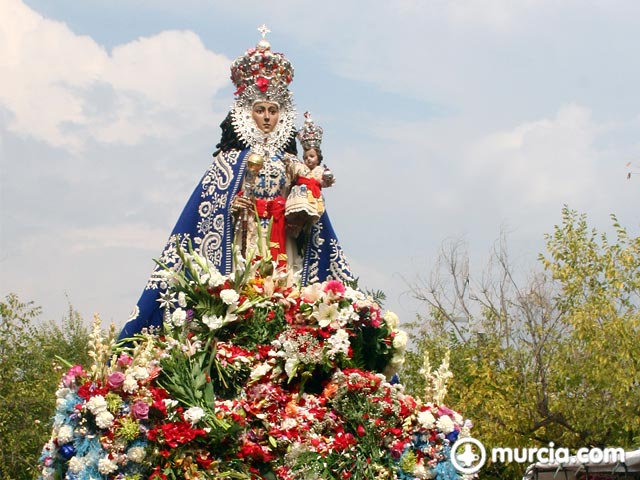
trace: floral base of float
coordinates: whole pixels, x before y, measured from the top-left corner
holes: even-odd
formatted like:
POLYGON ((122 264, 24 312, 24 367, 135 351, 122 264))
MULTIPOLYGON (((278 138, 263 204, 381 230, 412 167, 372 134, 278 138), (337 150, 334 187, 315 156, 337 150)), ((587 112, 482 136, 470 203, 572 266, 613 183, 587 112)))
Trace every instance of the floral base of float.
POLYGON ((437 371, 424 370, 430 390, 425 401, 405 394, 402 384, 388 382, 403 363, 407 337, 399 328, 396 314, 381 311, 380 306, 363 292, 334 280, 301 287, 295 275, 280 269, 267 257, 245 260, 237 256, 234 273, 224 277, 203 258, 191 252, 180 252, 183 266, 180 271, 166 270, 167 293, 162 298, 166 311, 163 331, 144 332, 124 344, 116 344, 114 328, 105 336, 96 317, 89 348, 94 363, 88 367, 73 366, 65 374, 56 393, 57 405, 51 438, 41 453, 42 479, 271 479, 462 479, 450 463, 450 447, 459 436, 469 435, 470 422, 441 403, 449 374, 447 358, 437 371))

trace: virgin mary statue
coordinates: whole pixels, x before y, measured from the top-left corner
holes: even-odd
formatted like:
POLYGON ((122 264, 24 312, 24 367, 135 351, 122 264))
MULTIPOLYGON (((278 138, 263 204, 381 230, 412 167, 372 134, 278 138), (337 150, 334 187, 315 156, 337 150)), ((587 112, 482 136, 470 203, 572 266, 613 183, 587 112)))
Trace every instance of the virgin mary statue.
MULTIPOLYGON (((304 164, 298 160, 295 139, 295 125, 296 115, 289 86, 293 78, 293 67, 283 54, 274 52, 265 37, 268 30, 263 25, 261 40, 231 64, 231 78, 236 87, 235 101, 225 120, 221 123, 222 135, 212 162, 185 206, 158 261, 164 266, 175 269, 182 267, 177 250, 191 248, 206 258, 224 275, 232 272, 234 249, 239 249, 243 255, 255 250, 259 240, 258 231, 270 231, 268 246, 272 258, 281 265, 300 273, 302 285, 334 278, 343 281, 353 280, 350 270, 325 210, 321 218, 300 236, 294 237, 291 232, 299 230, 287 228, 285 216, 285 200, 290 189, 295 184, 304 164)), ((164 267, 157 266, 152 273, 143 292, 119 338, 128 338, 145 328, 162 326, 163 306, 167 300, 164 267)))

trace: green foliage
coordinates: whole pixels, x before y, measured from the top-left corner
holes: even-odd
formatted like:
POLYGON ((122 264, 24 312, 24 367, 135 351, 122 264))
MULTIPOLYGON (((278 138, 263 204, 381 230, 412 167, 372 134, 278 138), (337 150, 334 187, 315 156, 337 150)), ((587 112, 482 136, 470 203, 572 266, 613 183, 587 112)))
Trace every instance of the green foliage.
POLYGON ((8 294, 0 304, 0 376, 3 380, 0 385, 0 479, 30 479, 35 477, 40 450, 50 435, 50 419, 55 409, 55 392, 59 378, 51 373, 53 369, 61 372, 62 368, 55 360, 56 355, 64 355, 68 361, 76 363, 87 362, 86 350, 88 331, 77 312, 70 307, 69 312, 60 325, 51 322, 42 324, 37 321, 42 310, 31 302, 23 302, 14 294, 8 294))
MULTIPOLYGON (((424 351, 428 351, 433 359, 450 348, 452 378, 447 402, 474 421, 473 436, 481 440, 486 447, 541 447, 553 441, 556 447, 621 447, 629 449, 640 446, 640 397, 637 392, 640 379, 640 237, 631 238, 614 216, 615 243, 605 235, 589 228, 585 216, 564 207, 561 222, 546 239, 546 253, 539 256, 545 270, 530 274, 523 283, 515 279, 527 276, 511 267, 503 242, 477 284, 469 273, 468 257, 461 245, 456 244, 443 252, 434 277, 414 289, 415 296, 428 306, 428 314, 418 319, 411 327, 414 350, 408 354, 402 377, 411 392, 420 395, 424 387, 419 372, 424 351)), ((520 478, 525 467, 517 465, 490 464, 482 469, 482 478, 520 478)))
POLYGON ((381 307, 381 310, 384 306, 384 302, 386 301, 386 293, 383 291, 378 289, 374 290, 370 289, 365 289, 364 291, 367 295, 372 297, 375 302, 381 307))
POLYGON ((218 331, 217 336, 222 340, 233 339, 234 343, 250 350, 255 348, 260 345, 270 344, 287 325, 284 316, 283 307, 255 307, 252 312, 252 316, 240 323, 234 322, 225 326, 218 331))
POLYGON ((588 228, 585 216, 565 208, 563 212, 563 224, 555 229, 554 235, 546 235, 548 255, 540 258, 561 289, 555 301, 563 322, 570 328, 565 340, 558 347, 558 357, 568 360, 570 365, 583 365, 581 369, 571 369, 563 375, 551 375, 549 379, 558 395, 550 401, 550 408, 559 412, 573 430, 562 434, 574 442, 587 442, 596 446, 610 445, 627 447, 638 443, 640 435, 640 398, 637 394, 640 379, 640 237, 631 238, 613 215, 612 220, 617 242, 611 244, 606 236, 588 228), (590 410, 599 412, 597 424, 588 414, 590 410), (572 408, 563 408, 568 403, 572 408))
POLYGON ((379 372, 383 372, 391 357, 393 352, 390 346, 383 342, 390 334, 389 330, 383 323, 381 327, 377 327, 362 326, 356 329, 354 336, 351 339, 351 345, 353 349, 353 363, 356 368, 364 370, 379 372))

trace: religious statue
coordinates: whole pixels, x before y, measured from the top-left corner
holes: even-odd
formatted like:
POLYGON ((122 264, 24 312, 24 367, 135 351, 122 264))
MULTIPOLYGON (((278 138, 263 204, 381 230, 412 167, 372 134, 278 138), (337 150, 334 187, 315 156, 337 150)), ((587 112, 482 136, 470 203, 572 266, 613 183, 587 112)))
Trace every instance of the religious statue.
MULTIPOLYGON (((178 249, 187 250, 190 245, 202 256, 208 258, 223 275, 232 272, 233 250, 237 247, 244 256, 258 249, 259 232, 270 230, 269 247, 273 260, 300 273, 302 284, 334 279, 344 281, 352 280, 350 269, 323 205, 314 180, 305 180, 326 172, 313 164, 321 158, 319 142, 310 150, 305 141, 310 126, 303 127, 301 139, 309 167, 297 159, 295 120, 296 114, 289 86, 294 76, 294 68, 283 54, 274 52, 265 37, 268 29, 261 28, 262 37, 254 48, 249 49, 231 64, 231 79, 236 87, 235 102, 225 120, 221 123, 222 135, 212 162, 191 196, 177 222, 151 276, 120 337, 127 338, 147 327, 163 325, 162 305, 167 286, 164 279, 164 266, 177 269, 181 268, 178 249), (287 223, 285 212, 288 194, 302 185, 315 193, 316 202, 305 232, 294 222, 287 223)), ((334 182, 329 173, 323 181, 325 187, 334 182)))
POLYGON ((456 480, 462 478, 455 454, 459 438, 469 437, 472 424, 442 402, 450 375, 447 355, 440 369, 432 370, 427 356, 422 372, 427 385, 424 400, 406 393, 396 374, 404 364, 408 338, 395 314, 384 311, 374 298, 356 287, 323 205, 321 188, 333 185, 333 176, 321 165, 320 130, 308 114, 298 136, 304 151, 304 164, 296 156, 295 113, 288 88, 294 70, 282 54, 273 52, 264 38, 231 65, 232 79, 237 88, 235 104, 222 124, 222 136, 212 163, 189 200, 119 342, 112 330, 106 335, 96 317, 88 346, 89 366, 74 365, 62 376, 56 393, 51 435, 40 456, 40 480, 74 479, 257 479, 292 480, 325 479, 417 479, 456 480))
POLYGON ((305 112, 305 123, 297 135, 303 149, 303 158, 304 164, 299 167, 296 184, 292 187, 286 202, 285 215, 288 226, 294 235, 298 235, 303 229, 307 229, 317 222, 324 212, 324 199, 321 192, 322 188, 329 187, 335 183, 335 178, 330 170, 322 162, 324 157, 320 148, 323 132, 322 128, 314 123, 309 112, 305 112))

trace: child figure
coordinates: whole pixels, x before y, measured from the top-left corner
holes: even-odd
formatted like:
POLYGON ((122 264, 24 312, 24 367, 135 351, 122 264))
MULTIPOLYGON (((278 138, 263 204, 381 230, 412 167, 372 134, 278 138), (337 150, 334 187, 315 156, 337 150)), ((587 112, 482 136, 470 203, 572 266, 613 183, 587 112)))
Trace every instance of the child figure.
POLYGON ((313 225, 324 212, 324 200, 321 192, 321 188, 332 186, 335 180, 331 171, 321 164, 323 157, 320 148, 323 131, 321 127, 314 124, 310 112, 304 112, 305 122, 297 136, 303 148, 303 164, 298 165, 298 174, 296 183, 291 189, 286 202, 285 213, 287 224, 292 233, 297 236, 303 228, 313 225))

